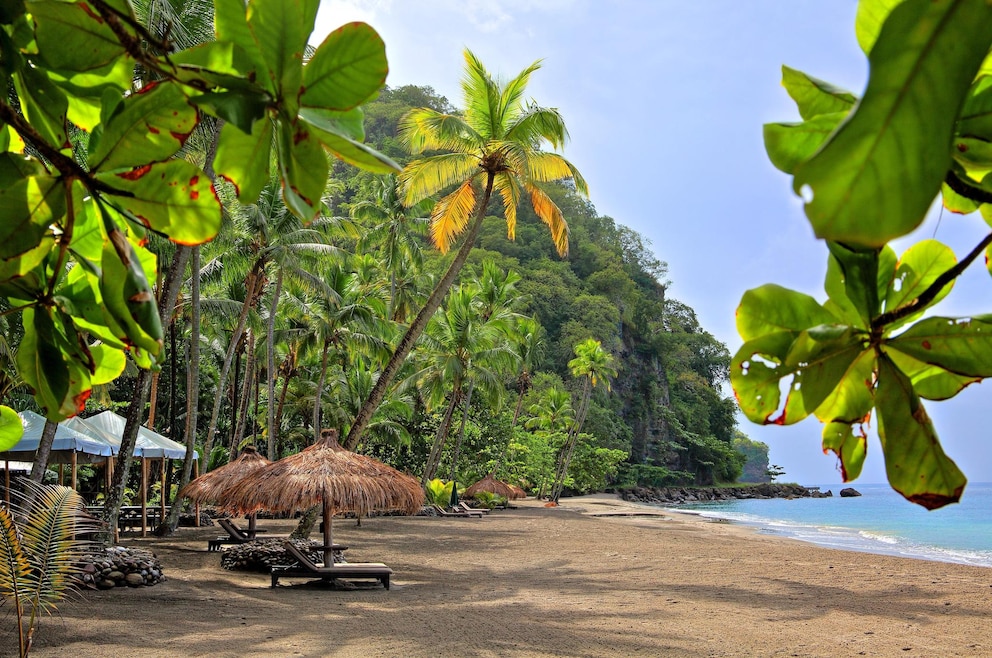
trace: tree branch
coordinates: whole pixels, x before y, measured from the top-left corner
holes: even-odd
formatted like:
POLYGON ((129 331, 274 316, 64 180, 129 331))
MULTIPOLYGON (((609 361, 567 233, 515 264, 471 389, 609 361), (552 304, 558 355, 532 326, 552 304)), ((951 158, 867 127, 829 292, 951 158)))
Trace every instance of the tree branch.
POLYGON ((879 333, 885 326, 919 311, 927 306, 947 284, 951 282, 964 272, 978 256, 982 254, 992 242, 992 233, 990 233, 963 259, 940 275, 932 284, 910 303, 878 316, 872 320, 872 334, 879 333))
POLYGON ((954 192, 971 200, 981 203, 988 203, 992 204, 992 192, 986 190, 980 187, 976 181, 971 183, 961 178, 954 170, 949 170, 945 177, 944 181, 954 192))

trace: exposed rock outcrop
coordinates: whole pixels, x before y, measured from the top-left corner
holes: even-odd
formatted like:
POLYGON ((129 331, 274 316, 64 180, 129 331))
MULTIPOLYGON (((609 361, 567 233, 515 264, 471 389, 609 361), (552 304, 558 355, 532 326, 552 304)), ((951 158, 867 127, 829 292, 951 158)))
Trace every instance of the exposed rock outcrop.
POLYGON ((768 483, 750 486, 712 487, 692 487, 636 488, 621 491, 621 497, 626 501, 654 504, 676 505, 695 502, 740 499, 803 498, 819 498, 832 497, 832 491, 821 492, 818 487, 805 487, 794 484, 785 484, 768 483))
POLYGON ((859 497, 863 495, 854 488, 844 488, 839 491, 839 497, 859 497))

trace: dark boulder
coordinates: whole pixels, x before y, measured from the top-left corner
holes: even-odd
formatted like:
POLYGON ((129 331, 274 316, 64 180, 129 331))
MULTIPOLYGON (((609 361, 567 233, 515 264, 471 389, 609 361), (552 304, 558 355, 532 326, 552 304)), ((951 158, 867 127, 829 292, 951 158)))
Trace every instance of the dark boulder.
POLYGON ((854 488, 845 488, 841 489, 839 493, 840 497, 859 497, 863 495, 854 488))

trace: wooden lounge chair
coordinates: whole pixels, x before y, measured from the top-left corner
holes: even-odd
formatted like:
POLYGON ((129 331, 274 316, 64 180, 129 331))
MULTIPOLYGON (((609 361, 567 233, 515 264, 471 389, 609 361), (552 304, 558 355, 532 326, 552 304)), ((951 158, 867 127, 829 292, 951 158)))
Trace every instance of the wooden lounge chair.
POLYGON ((390 586, 389 582, 392 571, 389 567, 381 563, 336 563, 329 566, 314 562, 292 542, 285 540, 284 545, 289 556, 296 560, 298 564, 273 567, 271 573, 271 587, 276 587, 280 578, 294 577, 301 578, 319 579, 323 581, 329 581, 335 579, 373 579, 379 581, 388 590, 390 586))
MULTIPOLYGON (((247 533, 240 528, 230 519, 225 518, 221 518, 216 521, 227 533, 227 535, 217 537, 208 541, 208 551, 218 551, 223 544, 239 545, 253 540, 247 533)), ((289 535, 279 535, 275 536, 255 537, 254 540, 264 539, 285 539, 289 535)), ((264 529, 257 529, 255 533, 262 533, 267 531, 264 529)))
POLYGON ((466 503, 467 502, 462 501, 455 506, 455 510, 462 510, 469 513, 480 513, 480 512, 484 515, 488 514, 491 510, 487 508, 473 508, 466 503))
POLYGON ((444 517, 476 518, 481 518, 485 515, 481 511, 475 510, 471 512, 463 511, 458 511, 448 512, 438 505, 434 504, 433 507, 438 515, 444 517))

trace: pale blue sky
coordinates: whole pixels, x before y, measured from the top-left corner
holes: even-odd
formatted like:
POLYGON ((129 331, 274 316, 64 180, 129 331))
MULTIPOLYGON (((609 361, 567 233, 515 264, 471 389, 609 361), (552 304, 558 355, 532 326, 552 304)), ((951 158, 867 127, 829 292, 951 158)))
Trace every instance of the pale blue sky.
MULTIPOLYGON (((760 132, 764 122, 798 120, 796 109, 779 83, 783 63, 861 94, 868 67, 853 35, 856 0, 541 0, 502 0, 496 3, 474 0, 322 0, 315 39, 345 22, 364 19, 385 39, 391 69, 388 85, 428 84, 459 106, 463 48, 468 47, 495 73, 510 77, 538 58, 544 67, 532 76, 528 92, 542 105, 560 108, 572 136, 564 154, 585 174, 597 210, 649 238, 658 257, 669 264, 670 295, 694 307, 702 325, 735 352, 741 343, 734 326, 734 311, 744 291, 771 281, 823 298, 826 249, 814 239, 788 177, 769 165, 760 132)), ((927 404, 946 450, 972 481, 992 481, 992 446, 984 420, 992 398, 992 383, 974 385, 950 402, 927 404)), ((785 480, 811 484, 840 484, 835 457, 820 452, 820 424, 811 418, 789 428, 756 426, 742 419, 741 430, 771 446, 771 461, 786 468, 785 480)), ((988 229, 980 218, 934 214, 918 234, 948 242, 960 256, 978 242, 988 229)), ((991 311, 992 281, 979 262, 938 311, 958 315, 991 311)), ((878 438, 872 437, 862 482, 886 481, 878 438)))

